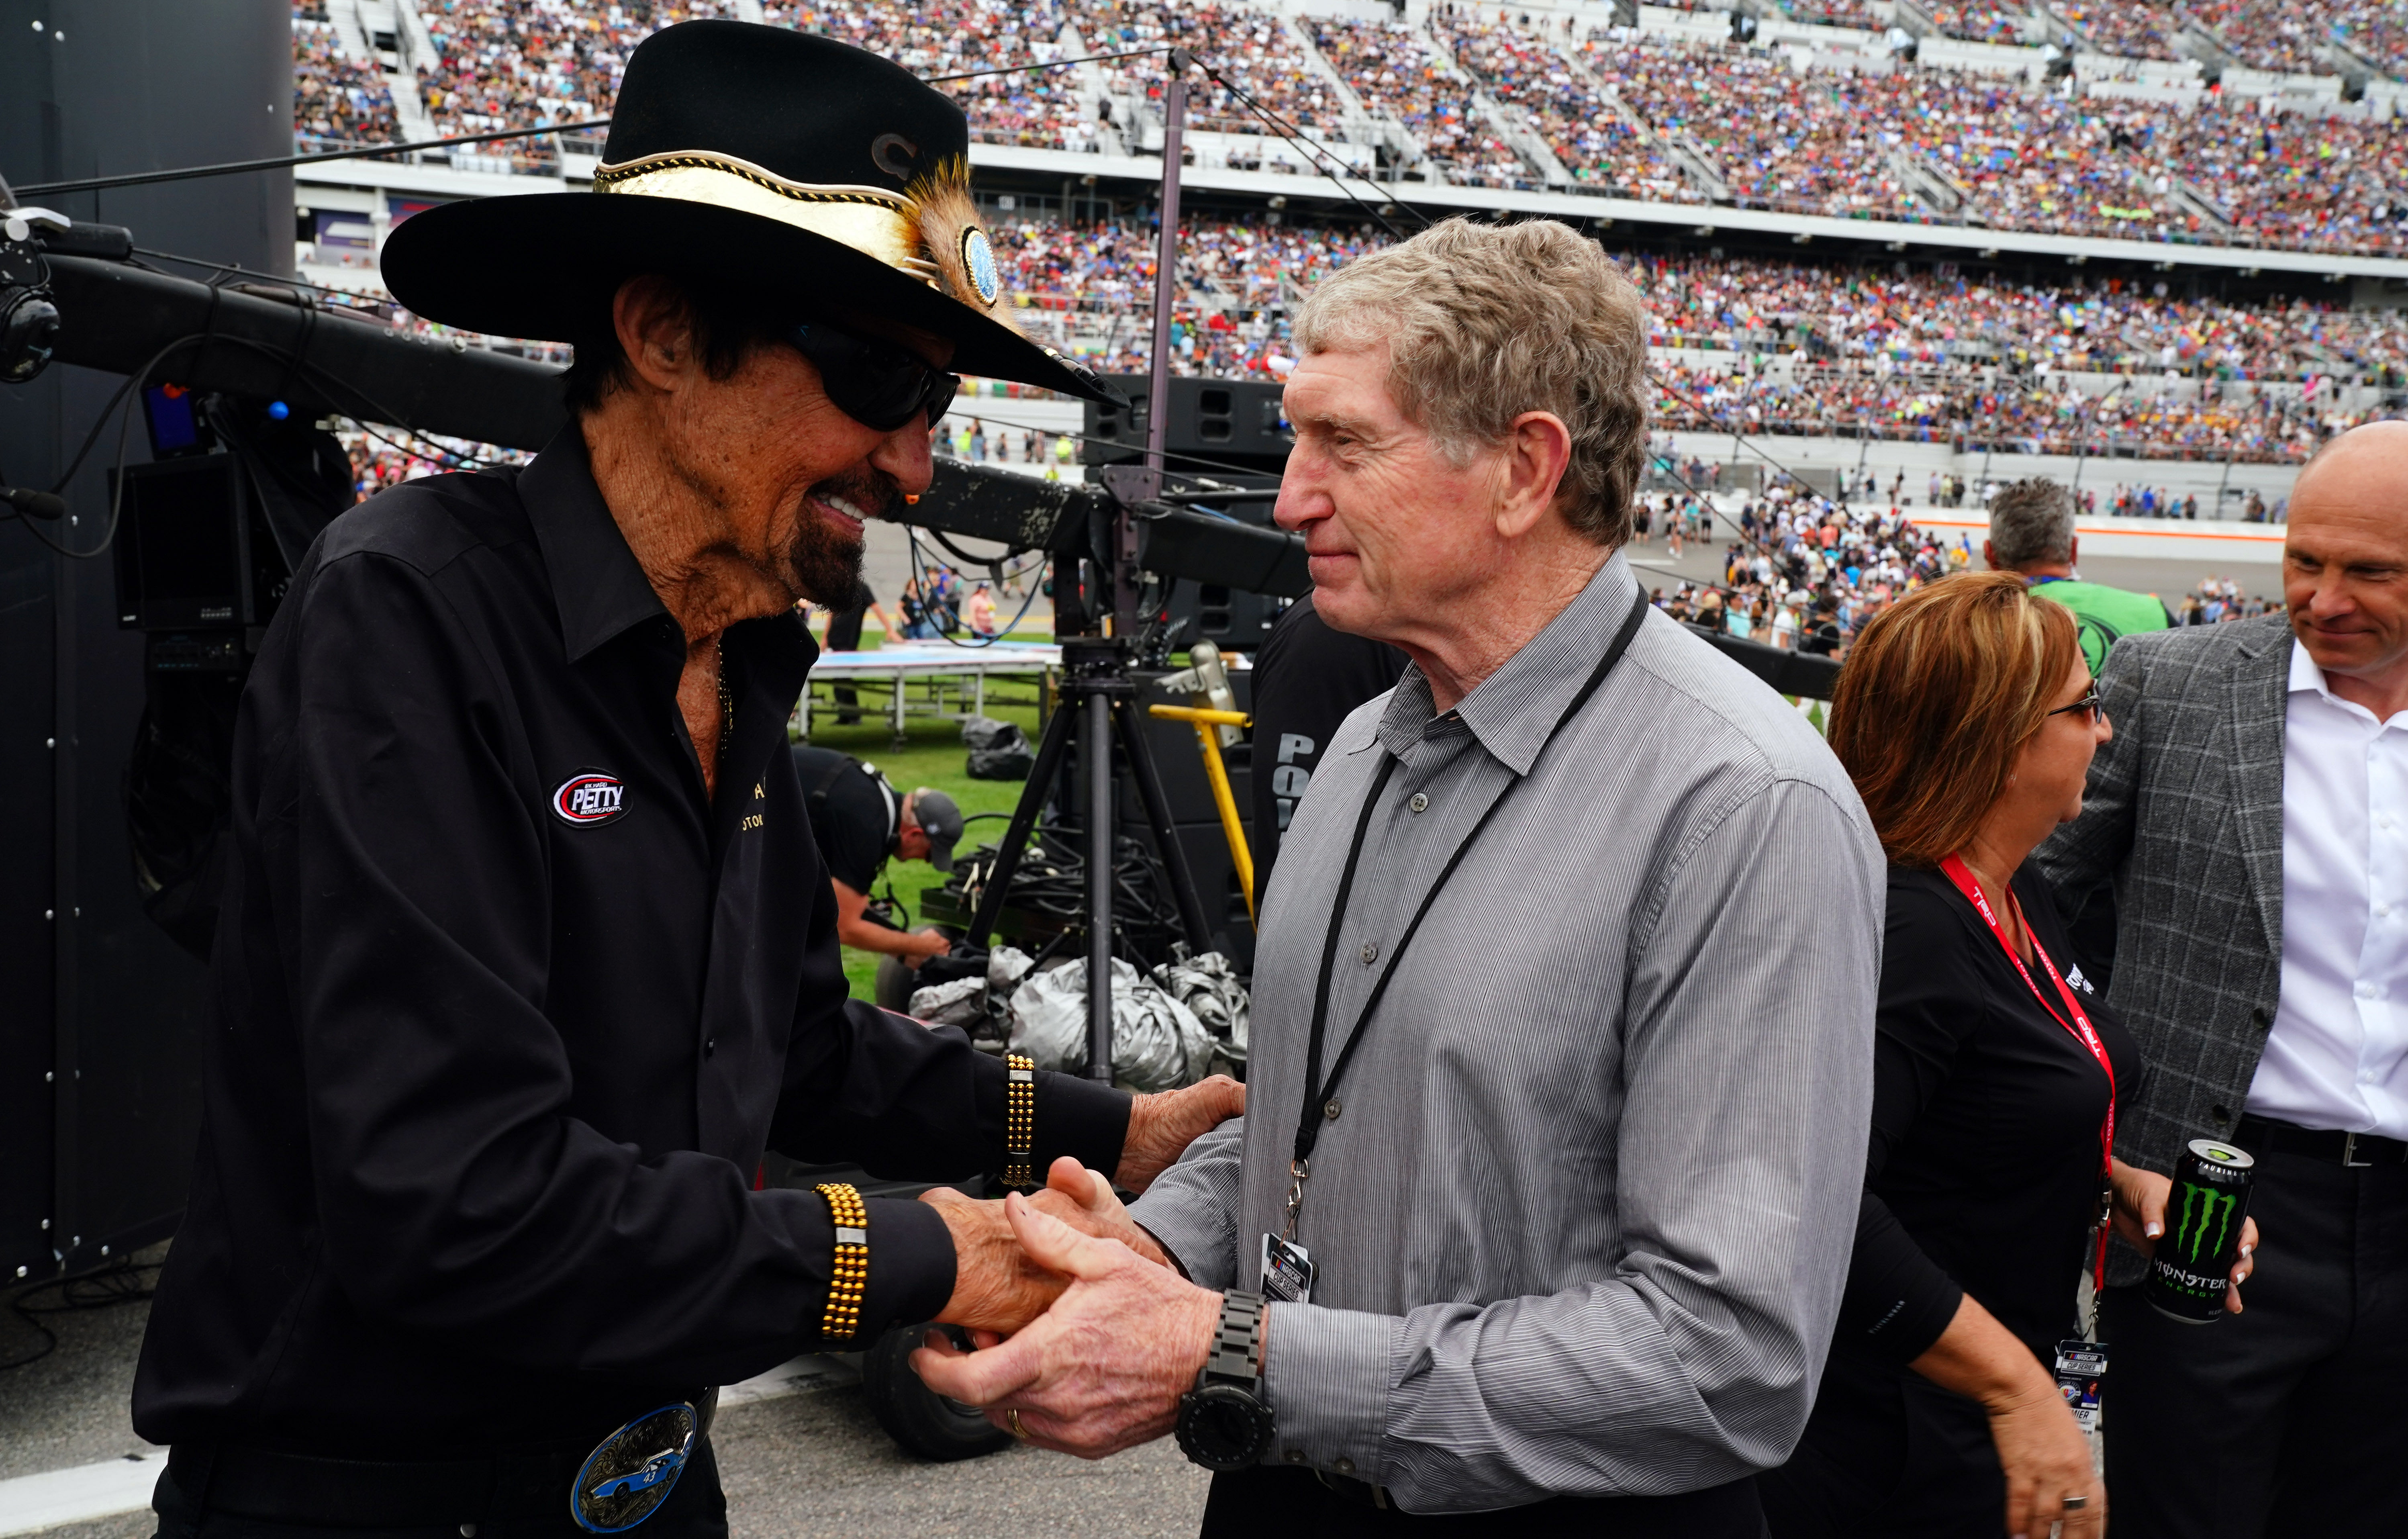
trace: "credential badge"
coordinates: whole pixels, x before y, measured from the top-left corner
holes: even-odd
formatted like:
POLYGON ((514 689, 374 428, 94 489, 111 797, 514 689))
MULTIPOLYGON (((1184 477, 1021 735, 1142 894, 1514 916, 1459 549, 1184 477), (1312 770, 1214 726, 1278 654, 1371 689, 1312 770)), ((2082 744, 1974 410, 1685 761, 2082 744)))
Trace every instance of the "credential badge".
POLYGON ((624 811, 624 783, 604 771, 591 770, 579 771, 557 787, 552 798, 552 811, 563 823, 578 827, 609 823, 620 818, 624 811))
POLYGON ((964 229, 961 238, 961 252, 965 269, 981 303, 991 308, 996 303, 999 294, 999 272, 988 237, 982 229, 973 225, 964 229))

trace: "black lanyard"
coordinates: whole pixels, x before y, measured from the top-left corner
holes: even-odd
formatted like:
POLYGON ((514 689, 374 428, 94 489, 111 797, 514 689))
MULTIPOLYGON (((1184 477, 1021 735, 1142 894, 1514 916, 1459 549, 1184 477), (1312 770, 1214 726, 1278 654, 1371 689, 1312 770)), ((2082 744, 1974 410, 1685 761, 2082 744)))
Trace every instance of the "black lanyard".
MULTIPOLYGON (((1458 845, 1427 891, 1389 956, 1388 962, 1365 1002, 1326 1081, 1320 1075, 1335 958, 1345 925, 1347 908, 1368 828, 1398 760, 1383 752, 1383 763, 1363 803, 1336 898, 1318 976, 1308 1047, 1307 1086, 1295 1140, 1287 1228, 1291 1235, 1312 1153, 1326 1119, 1324 1108, 1350 1064, 1370 1021, 1418 928, 1462 860, 1525 775, 1510 781, 1458 845)), ((1644 589, 1640 590, 1619 629, 1590 675, 1555 721, 1531 761, 1534 772, 1548 745, 1594 694, 1627 650, 1650 605, 1644 589)))

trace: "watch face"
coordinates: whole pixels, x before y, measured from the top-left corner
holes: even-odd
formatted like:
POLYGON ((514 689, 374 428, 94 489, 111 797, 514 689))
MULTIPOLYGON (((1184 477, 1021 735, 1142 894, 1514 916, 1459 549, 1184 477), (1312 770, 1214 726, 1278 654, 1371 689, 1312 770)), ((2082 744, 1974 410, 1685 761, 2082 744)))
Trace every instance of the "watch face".
POLYGON ((1180 1446, 1193 1461, 1219 1473, 1246 1469, 1258 1461, 1270 1442, 1273 1427, 1272 1412, 1249 1393, 1232 1385, 1209 1385, 1183 1397, 1176 1434, 1180 1446))

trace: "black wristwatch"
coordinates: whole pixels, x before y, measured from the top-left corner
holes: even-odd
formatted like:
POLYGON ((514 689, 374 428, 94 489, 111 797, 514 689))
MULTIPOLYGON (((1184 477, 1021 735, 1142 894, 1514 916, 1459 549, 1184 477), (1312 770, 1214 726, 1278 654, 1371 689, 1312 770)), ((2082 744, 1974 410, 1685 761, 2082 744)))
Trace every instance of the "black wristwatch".
POLYGON ((1180 1446, 1192 1461, 1220 1474, 1245 1469, 1258 1463, 1273 1441, 1274 1413, 1261 1397, 1260 1351, 1264 1301, 1260 1294, 1231 1290, 1226 1292, 1211 1349, 1194 1390, 1182 1396, 1175 1434, 1180 1446))

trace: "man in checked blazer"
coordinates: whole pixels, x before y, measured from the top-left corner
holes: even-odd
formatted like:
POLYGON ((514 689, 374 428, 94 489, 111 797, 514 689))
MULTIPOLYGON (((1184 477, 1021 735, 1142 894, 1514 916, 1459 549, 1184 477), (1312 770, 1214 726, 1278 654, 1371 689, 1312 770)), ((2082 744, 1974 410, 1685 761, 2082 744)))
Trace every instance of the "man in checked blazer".
POLYGON ((2199 1325, 2172 1322, 2139 1299, 2140 1258, 2120 1248, 2105 1304, 2107 1481, 2118 1536, 2403 1535, 2408 1528, 2408 422, 2380 422, 2337 438, 2302 472, 2294 490, 2284 567, 2286 614, 2124 638, 2110 652, 2098 683, 2115 734, 2093 764, 2083 812, 2038 854, 2068 913, 2112 882, 2118 917, 2109 999, 2154 1066, 2145 1098, 2118 1124, 2117 1154, 2133 1164, 2166 1172, 2186 1140, 2226 1138, 2257 1157, 2254 1213, 2264 1237, 2243 1314, 2199 1325))

